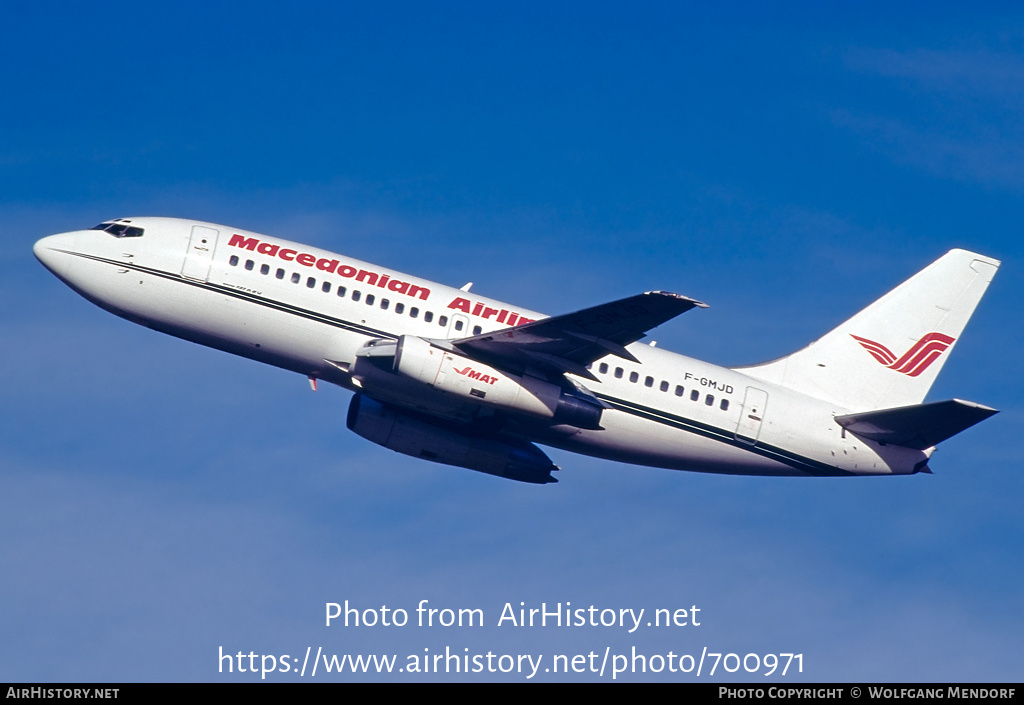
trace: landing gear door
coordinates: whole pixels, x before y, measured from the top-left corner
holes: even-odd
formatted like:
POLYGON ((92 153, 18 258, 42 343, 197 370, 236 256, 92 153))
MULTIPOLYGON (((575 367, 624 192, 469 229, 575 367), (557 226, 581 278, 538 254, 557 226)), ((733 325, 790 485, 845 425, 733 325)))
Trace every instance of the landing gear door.
POLYGON ((767 405, 768 397, 767 392, 753 387, 747 387, 740 418, 735 435, 737 440, 752 445, 756 444, 762 425, 767 405))
POLYGON ((197 225, 192 227, 191 236, 182 269, 182 275, 187 278, 207 281, 218 236, 219 230, 197 225))

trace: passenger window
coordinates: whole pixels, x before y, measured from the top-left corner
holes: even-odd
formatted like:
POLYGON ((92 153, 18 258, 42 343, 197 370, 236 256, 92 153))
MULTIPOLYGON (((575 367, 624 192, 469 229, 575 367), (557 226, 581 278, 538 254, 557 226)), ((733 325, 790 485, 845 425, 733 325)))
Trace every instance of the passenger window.
POLYGON ((647 376, 644 383, 646 387, 650 388, 653 387, 654 380, 652 376, 647 376))
POLYGON ((402 314, 404 311, 404 304, 402 303, 396 303, 395 310, 396 314, 402 314))
POLYGON ((261 275, 265 275, 269 274, 270 268, 271 267, 267 264, 262 264, 260 270, 261 275))
POLYGON ((629 378, 630 382, 635 383, 638 381, 639 377, 638 373, 634 371, 632 373, 631 371, 629 378))
POLYGON ((713 406, 714 402, 714 396, 710 394, 706 396, 705 403, 708 406, 713 406))
POLYGON ((237 266, 237 265, 239 261, 239 257, 236 255, 232 255, 229 259, 229 265, 232 266, 237 266))
POLYGON ((344 297, 346 293, 346 287, 340 286, 337 289, 337 296, 340 297, 344 297))
POLYGON ((606 374, 608 371, 609 367, 607 363, 601 363, 599 367, 599 372, 602 374, 606 374))
POLYGON ((390 303, 388 299, 382 299, 380 305, 381 309, 386 311, 389 307, 390 303))
POLYGON ((475 335, 479 335, 483 332, 481 326, 474 326, 473 330, 473 334, 475 335))
POLYGON ((285 270, 281 268, 278 268, 275 274, 276 278, 280 280, 284 278, 285 272, 285 270))
POLYGON ((410 314, 409 314, 411 318, 417 318, 419 313, 419 309, 417 307, 413 307, 411 308, 410 309, 410 314))
POLYGON ((432 321, 433 317, 433 313, 428 311, 424 313, 424 320, 428 323, 432 321))
POLYGON ((331 289, 331 283, 327 281, 325 281, 322 286, 322 291, 325 293, 329 293, 331 289))
POLYGON ((724 398, 721 401, 720 405, 720 409, 724 411, 728 410, 729 406, 729 400, 724 398))
POLYGON ((247 271, 249 271, 253 270, 255 264, 253 260, 246 260, 245 264, 244 266, 247 271))
POLYGON ((447 326, 448 320, 447 316, 440 316, 439 319, 439 325, 443 327, 447 326))
POLYGON ((615 370, 614 374, 615 378, 620 379, 623 377, 623 368, 619 367, 618 366, 615 370))
POLYGON ((316 286, 316 282, 315 278, 311 277, 308 277, 306 282, 307 288, 313 288, 316 286))
POLYGON ((373 305, 375 301, 375 295, 371 294, 366 296, 365 301, 366 305, 373 305))
POLYGON ((294 284, 298 284, 301 278, 299 273, 296 272, 292 274, 291 278, 291 282, 294 284))
POLYGON ((699 400, 700 395, 698 390, 695 389, 691 391, 690 400, 695 401, 699 400))
POLYGON ((684 389, 682 385, 677 385, 675 388, 675 395, 679 397, 682 397, 684 393, 684 389))
POLYGON ((360 299, 361 295, 360 291, 356 290, 352 292, 351 300, 358 302, 360 299))
POLYGON ((457 331, 462 331, 463 327, 463 321, 461 320, 456 320, 454 324, 454 329, 457 331))
POLYGON ((668 382, 663 380, 660 384, 660 391, 665 392, 667 392, 669 388, 669 384, 668 382))

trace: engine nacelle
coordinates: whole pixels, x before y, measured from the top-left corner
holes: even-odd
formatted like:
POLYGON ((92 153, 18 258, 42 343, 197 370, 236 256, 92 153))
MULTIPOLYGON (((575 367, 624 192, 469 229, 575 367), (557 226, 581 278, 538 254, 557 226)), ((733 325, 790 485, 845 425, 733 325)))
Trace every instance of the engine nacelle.
POLYGON ((432 423, 396 408, 385 406, 361 394, 356 394, 351 402, 347 419, 348 428, 364 438, 399 453, 443 464, 461 467, 518 481, 539 484, 557 482, 550 472, 558 469, 543 452, 531 443, 506 441, 475 436, 432 423))
POLYGON ((397 374, 430 386, 437 390, 471 401, 548 420, 556 424, 564 424, 587 429, 599 429, 603 407, 595 400, 572 394, 549 382, 527 375, 515 375, 436 347, 426 340, 415 336, 404 335, 395 342, 367 347, 359 354, 371 358, 381 359, 393 353, 392 371, 397 374))

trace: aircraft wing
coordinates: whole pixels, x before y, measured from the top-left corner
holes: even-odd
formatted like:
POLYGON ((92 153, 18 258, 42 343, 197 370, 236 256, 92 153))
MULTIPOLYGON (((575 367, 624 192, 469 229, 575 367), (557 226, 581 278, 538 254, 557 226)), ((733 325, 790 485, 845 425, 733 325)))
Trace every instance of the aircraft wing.
POLYGON ((625 346, 642 338, 647 331, 695 307, 708 307, 703 303, 678 294, 654 291, 603 304, 572 313, 552 317, 471 337, 449 341, 451 345, 473 358, 508 369, 523 370, 533 368, 560 375, 567 372, 591 379, 597 379, 585 368, 588 363, 610 354, 636 362, 625 346))

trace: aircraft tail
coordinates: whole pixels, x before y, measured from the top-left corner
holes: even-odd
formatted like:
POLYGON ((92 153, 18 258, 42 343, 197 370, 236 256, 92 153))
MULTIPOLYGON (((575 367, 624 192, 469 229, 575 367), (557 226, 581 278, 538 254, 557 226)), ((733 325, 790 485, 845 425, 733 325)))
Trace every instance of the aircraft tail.
POLYGON ((742 373, 856 410, 875 410, 918 404, 923 400, 997 270, 1000 261, 958 249, 950 252, 824 336, 798 352, 765 364, 739 369, 742 373))

